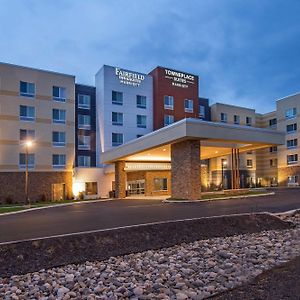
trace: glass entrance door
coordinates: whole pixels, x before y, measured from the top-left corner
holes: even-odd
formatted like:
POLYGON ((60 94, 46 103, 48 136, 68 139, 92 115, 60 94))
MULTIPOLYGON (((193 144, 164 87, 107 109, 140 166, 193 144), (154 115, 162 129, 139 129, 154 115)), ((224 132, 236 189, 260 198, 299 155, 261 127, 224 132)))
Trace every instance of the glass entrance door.
POLYGON ((133 181, 128 181, 127 184, 128 195, 133 195, 144 194, 145 192, 145 180, 137 180, 133 181))

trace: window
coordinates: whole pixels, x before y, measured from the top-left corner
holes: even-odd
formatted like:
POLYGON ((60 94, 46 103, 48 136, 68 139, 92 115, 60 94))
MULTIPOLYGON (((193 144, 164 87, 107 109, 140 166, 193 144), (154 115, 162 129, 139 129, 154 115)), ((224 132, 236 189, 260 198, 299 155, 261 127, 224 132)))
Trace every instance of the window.
POLYGON ((112 91, 112 103, 118 105, 123 105, 123 94, 122 92, 112 91))
POLYGON ((270 159, 270 167, 277 167, 277 159, 270 159))
POLYGON ((293 124, 287 125, 286 129, 287 127, 287 133, 292 133, 297 131, 297 123, 295 123, 293 124))
POLYGON ((227 123, 227 114, 225 113, 221 113, 221 122, 227 123))
POLYGON ((288 176, 288 184, 298 184, 298 179, 299 181, 298 177, 299 179, 298 175, 294 175, 296 176, 288 176))
POLYGON ((297 113, 297 109, 295 108, 289 108, 291 109, 287 109, 285 112, 285 115, 286 119, 290 119, 296 117, 297 113))
POLYGON ((292 148, 296 148, 298 144, 297 139, 293 139, 291 140, 287 140, 287 148, 291 149, 292 148))
POLYGON ((236 115, 234 115, 234 124, 240 124, 240 116, 236 115))
POLYGON ((248 155, 252 155, 253 153, 252 149, 251 151, 247 151, 246 154, 248 155))
POLYGON ((80 155, 78 157, 78 167, 90 167, 90 156, 80 155))
POLYGON ((137 133, 136 138, 139 138, 143 136, 144 135, 138 134, 137 133))
POLYGON ((291 155, 287 155, 287 164, 293 164, 298 162, 298 154, 295 154, 291 155))
POLYGON ((64 168, 66 165, 66 155, 64 154, 53 154, 52 159, 52 164, 53 168, 64 168))
POLYGON ((121 133, 112 133, 112 146, 118 146, 123 144, 123 134, 121 133))
POLYGON ((251 126, 252 124, 252 118, 250 117, 246 117, 246 124, 247 126, 251 126))
POLYGON ((85 109, 90 109, 91 99, 90 95, 80 94, 78 94, 78 108, 85 109))
POLYGON ((30 97, 35 97, 35 84, 33 83, 26 82, 20 81, 20 94, 21 96, 30 97))
POLYGON ((66 88, 63 87, 53 86, 53 100, 61 102, 65 102, 66 100, 66 88))
POLYGON ((154 178, 154 191, 167 191, 168 189, 168 182, 167 178, 154 178))
POLYGON ((90 150, 90 136, 80 135, 78 137, 78 149, 81 150, 90 150))
MULTIPOLYGON (((26 154, 24 153, 20 153, 19 156, 19 168, 26 168, 26 154)), ((34 168, 35 164, 35 158, 34 154, 30 154, 32 153, 28 154, 28 168, 34 168)))
POLYGON ((252 168, 253 166, 253 160, 251 159, 247 159, 247 166, 248 168, 252 168))
POLYGON ((66 111, 61 109, 53 109, 52 116, 53 123, 65 124, 66 122, 66 111))
POLYGON ((185 112, 187 112, 192 113, 193 111, 193 100, 187 99, 186 98, 184 102, 184 106, 185 112))
POLYGON ((269 127, 273 128, 277 126, 277 119, 275 118, 271 119, 269 121, 269 127))
POLYGON ((204 119, 205 119, 205 106, 201 105, 199 105, 199 118, 204 119))
POLYGON ((112 125, 116 125, 121 126, 123 125, 123 113, 117 112, 112 112, 112 125))
POLYGON ((35 138, 35 130, 20 129, 20 141, 23 142, 27 141, 28 140, 34 140, 35 138))
POLYGON ((35 107, 30 106, 20 105, 20 120, 25 121, 34 121, 35 119, 35 107))
POLYGON ((276 153, 278 149, 277 146, 273 146, 269 148, 269 152, 272 153, 276 153))
POLYGON ((64 147, 66 143, 66 136, 65 132, 61 132, 55 131, 53 132, 52 133, 52 145, 56 147, 64 147))
POLYGON ((142 128, 146 128, 147 123, 147 119, 145 115, 137 115, 136 122, 137 120, 137 127, 142 128))
POLYGON ((86 182, 85 185, 85 194, 88 195, 96 195, 98 194, 97 183, 98 182, 86 182))
POLYGON ((83 115, 79 114, 78 117, 78 127, 79 129, 83 129, 90 130, 91 126, 91 119, 90 115, 83 115))
POLYGON ((164 115, 164 126, 167 126, 173 123, 174 123, 174 116, 170 115, 164 115))
POLYGON ((174 108, 174 97, 172 96, 166 96, 168 95, 164 96, 164 109, 168 109, 173 110, 174 108))
POLYGON ((146 96, 137 95, 136 98, 136 103, 138 108, 146 108, 146 96))

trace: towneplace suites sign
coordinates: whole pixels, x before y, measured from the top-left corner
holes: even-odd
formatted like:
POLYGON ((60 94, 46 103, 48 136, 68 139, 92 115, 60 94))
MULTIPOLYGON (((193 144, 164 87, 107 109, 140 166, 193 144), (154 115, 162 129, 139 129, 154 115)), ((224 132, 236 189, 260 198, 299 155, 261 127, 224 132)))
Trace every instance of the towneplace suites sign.
POLYGON ((116 75, 119 79, 121 84, 130 85, 136 87, 137 87, 144 81, 145 77, 144 75, 138 73, 126 71, 119 68, 115 68, 115 73, 116 75))
POLYGON ((193 75, 181 72, 165 69, 165 78, 170 79, 171 81, 172 86, 174 86, 182 88, 188 88, 190 84, 194 84, 195 82, 195 78, 193 75))

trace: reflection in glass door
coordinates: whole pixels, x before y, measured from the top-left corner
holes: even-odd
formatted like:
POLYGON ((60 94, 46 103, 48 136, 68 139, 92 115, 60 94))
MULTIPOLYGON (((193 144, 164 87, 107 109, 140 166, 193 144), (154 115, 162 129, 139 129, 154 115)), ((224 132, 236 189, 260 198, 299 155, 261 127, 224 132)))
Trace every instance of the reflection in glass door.
POLYGON ((137 180, 133 181, 128 181, 127 184, 128 195, 133 195, 144 194, 145 192, 145 180, 137 180))

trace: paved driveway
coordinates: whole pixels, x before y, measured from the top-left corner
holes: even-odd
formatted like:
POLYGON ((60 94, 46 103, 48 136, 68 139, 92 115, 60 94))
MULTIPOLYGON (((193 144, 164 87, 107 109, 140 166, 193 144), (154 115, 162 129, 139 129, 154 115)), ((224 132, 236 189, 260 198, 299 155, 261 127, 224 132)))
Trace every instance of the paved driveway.
POLYGON ((28 212, 14 215, 0 216, 0 242, 13 241, 24 239, 44 237, 55 235, 101 229, 107 229, 122 226, 152 222, 183 219, 187 218, 206 217, 227 214, 262 212, 280 212, 300 208, 300 189, 285 189, 276 191, 276 195, 271 196, 242 199, 223 200, 206 202, 190 203, 163 203, 158 200, 145 200, 139 199, 115 200, 107 202, 76 204, 69 206, 52 208, 28 212))

